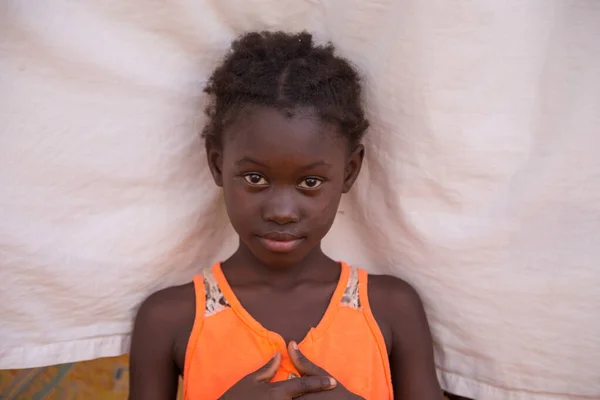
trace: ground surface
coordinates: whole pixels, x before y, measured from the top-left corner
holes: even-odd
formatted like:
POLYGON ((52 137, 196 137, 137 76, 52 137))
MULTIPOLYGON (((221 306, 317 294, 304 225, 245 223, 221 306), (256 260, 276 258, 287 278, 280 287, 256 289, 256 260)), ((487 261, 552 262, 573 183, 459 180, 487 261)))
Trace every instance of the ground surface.
MULTIPOLYGON (((126 400, 128 391, 128 358, 125 356, 56 366, 23 370, 0 370, 0 399, 5 400, 126 400)), ((460 399, 451 397, 446 400, 460 399)))

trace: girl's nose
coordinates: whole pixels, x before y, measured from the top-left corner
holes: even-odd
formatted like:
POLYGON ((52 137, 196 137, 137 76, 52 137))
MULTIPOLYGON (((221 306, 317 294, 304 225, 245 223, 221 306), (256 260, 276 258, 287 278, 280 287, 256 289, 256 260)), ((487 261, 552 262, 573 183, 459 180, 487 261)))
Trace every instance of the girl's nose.
POLYGON ((296 190, 293 188, 272 188, 269 198, 265 203, 263 210, 263 219, 267 221, 274 222, 280 225, 297 222, 299 221, 299 213, 298 208, 294 200, 296 190))

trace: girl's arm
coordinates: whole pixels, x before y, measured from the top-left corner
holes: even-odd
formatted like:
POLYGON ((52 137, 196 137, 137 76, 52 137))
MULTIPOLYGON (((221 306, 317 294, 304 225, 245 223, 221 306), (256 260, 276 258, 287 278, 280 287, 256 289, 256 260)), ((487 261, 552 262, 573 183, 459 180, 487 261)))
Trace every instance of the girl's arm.
MULTIPOLYGON (((174 287, 155 293, 145 300, 137 313, 132 336, 130 359, 130 387, 129 400, 172 400, 176 398, 178 388, 179 368, 176 361, 175 342, 178 334, 189 322, 190 318, 188 310, 190 306, 189 296, 184 292, 183 287, 174 287)), ((193 321, 193 290, 192 288, 191 308, 191 318, 193 321)))
POLYGON ((369 299, 374 313, 377 319, 385 322, 386 327, 391 331, 391 345, 389 351, 390 365, 395 399, 410 400, 439 400, 443 398, 436 373, 433 355, 433 344, 426 316, 419 296, 411 286, 402 280, 389 276, 379 276, 369 275, 369 299))

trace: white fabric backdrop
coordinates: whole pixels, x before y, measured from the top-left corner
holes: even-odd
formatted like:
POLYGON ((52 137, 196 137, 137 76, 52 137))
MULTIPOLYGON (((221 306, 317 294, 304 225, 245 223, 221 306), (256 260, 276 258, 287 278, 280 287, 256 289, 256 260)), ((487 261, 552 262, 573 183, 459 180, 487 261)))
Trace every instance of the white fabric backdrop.
POLYGON ((600 160, 600 1, 550 0, 461 1, 411 0, 183 0, 167 2, 128 1, 2 0, 0 4, 0 368, 29 367, 126 353, 132 317, 139 302, 151 292, 166 286, 189 281, 193 274, 233 250, 234 236, 205 165, 203 147, 198 134, 203 123, 201 87, 234 36, 246 30, 266 29, 311 30, 321 41, 330 40, 364 72, 372 128, 368 134, 366 166, 356 189, 346 198, 326 246, 331 254, 376 272, 397 274, 416 286, 425 301, 433 331, 441 382, 449 391, 483 400, 560 399, 600 399, 600 160))

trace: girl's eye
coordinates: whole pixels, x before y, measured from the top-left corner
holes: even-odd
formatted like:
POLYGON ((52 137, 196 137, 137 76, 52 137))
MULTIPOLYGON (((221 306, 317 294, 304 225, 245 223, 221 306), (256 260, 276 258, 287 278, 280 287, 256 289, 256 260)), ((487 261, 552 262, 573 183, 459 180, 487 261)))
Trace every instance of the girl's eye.
POLYGON ((317 178, 305 178, 305 179, 301 181, 297 186, 303 189, 315 189, 319 187, 323 182, 321 179, 317 178))
POLYGON ((244 179, 250 184, 256 186, 263 186, 268 185, 268 183, 264 177, 258 174, 252 173, 244 175, 244 179))

